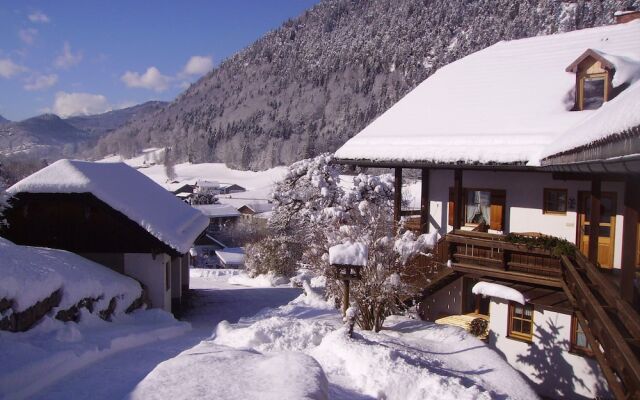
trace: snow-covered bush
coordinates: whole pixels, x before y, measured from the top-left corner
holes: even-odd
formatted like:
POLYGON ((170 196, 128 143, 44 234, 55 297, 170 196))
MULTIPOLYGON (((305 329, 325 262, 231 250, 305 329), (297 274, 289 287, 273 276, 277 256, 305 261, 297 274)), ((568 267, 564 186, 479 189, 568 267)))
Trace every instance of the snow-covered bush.
POLYGON ((342 283, 335 280, 335 272, 329 262, 328 251, 330 247, 345 243, 361 243, 369 249, 366 267, 362 268, 362 280, 353 282, 351 286, 351 300, 358 307, 357 322, 362 329, 379 330, 386 316, 398 309, 404 301, 416 295, 418 289, 407 284, 406 264, 415 254, 428 248, 433 242, 432 237, 420 236, 396 228, 393 218, 393 176, 387 174, 379 176, 359 175, 353 178, 353 186, 340 185, 340 167, 331 163, 331 155, 324 154, 315 158, 301 161, 292 165, 283 180, 276 184, 274 191, 275 206, 273 215, 269 222, 269 236, 258 244, 247 247, 247 269, 255 275, 269 271, 281 271, 292 276, 297 268, 304 267, 325 275, 327 296, 341 300, 342 283))
POLYGON ((276 236, 274 237, 267 237, 255 243, 247 244, 245 248, 246 253, 245 268, 249 276, 253 278, 259 275, 271 273, 287 277, 293 277, 296 273, 296 260, 300 259, 301 255, 301 247, 299 242, 287 242, 287 238, 283 236, 276 236))
POLYGON ((195 192, 191 198, 191 205, 200 205, 217 204, 218 202, 217 192, 211 188, 201 188, 195 192))
POLYGON ((7 207, 9 206, 8 202, 9 196, 6 192, 5 187, 1 181, 0 182, 0 225, 6 224, 6 220, 4 216, 4 212, 7 207))

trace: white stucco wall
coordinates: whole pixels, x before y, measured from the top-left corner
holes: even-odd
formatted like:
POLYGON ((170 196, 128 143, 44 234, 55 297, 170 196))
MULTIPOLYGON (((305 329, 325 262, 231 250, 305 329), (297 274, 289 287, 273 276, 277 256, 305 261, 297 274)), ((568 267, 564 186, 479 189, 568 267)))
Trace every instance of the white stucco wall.
POLYGON ((171 258, 164 253, 153 256, 147 253, 126 253, 124 256, 124 273, 142 282, 147 288, 151 303, 151 308, 161 308, 171 313, 171 292, 166 286, 166 264, 171 262, 171 258))
MULTIPOLYGON (((468 188, 493 189, 502 189, 506 191, 506 211, 505 232, 539 232, 563 238, 576 244, 577 226, 578 191, 590 191, 590 181, 565 181, 552 179, 552 173, 476 171, 463 171, 463 187, 468 188), (568 189, 569 208, 566 215, 543 214, 543 188, 568 189)), ((429 183, 431 232, 437 230, 441 235, 453 229, 448 224, 448 211, 449 187, 453 187, 454 175, 453 170, 438 170, 432 169, 429 183)), ((622 182, 602 182, 602 192, 617 192, 617 209, 614 251, 614 267, 620 268, 622 237, 624 186, 622 182)))
POLYGON ((590 399, 602 394, 607 387, 606 382, 599 368, 595 359, 574 354, 569 352, 571 336, 571 315, 546 310, 538 306, 534 308, 534 337, 532 343, 512 339, 507 337, 508 320, 508 302, 500 299, 493 298, 490 304, 489 345, 503 355, 508 362, 528 379, 540 394, 553 398, 562 399, 590 399))

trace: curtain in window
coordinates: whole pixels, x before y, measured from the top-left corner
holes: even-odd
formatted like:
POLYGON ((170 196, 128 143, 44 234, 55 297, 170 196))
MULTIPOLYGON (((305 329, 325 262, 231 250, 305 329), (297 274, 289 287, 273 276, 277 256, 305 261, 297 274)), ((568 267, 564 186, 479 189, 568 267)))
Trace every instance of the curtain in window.
POLYGON ((488 191, 469 191, 467 196, 466 213, 465 222, 469 224, 481 224, 483 223, 489 225, 490 223, 491 201, 491 193, 488 191))

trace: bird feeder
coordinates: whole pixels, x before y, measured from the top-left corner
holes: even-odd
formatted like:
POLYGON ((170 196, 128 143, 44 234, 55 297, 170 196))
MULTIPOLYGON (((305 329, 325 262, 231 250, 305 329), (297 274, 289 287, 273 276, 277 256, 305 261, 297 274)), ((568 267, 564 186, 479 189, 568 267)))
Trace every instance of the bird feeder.
POLYGON ((343 281, 343 291, 342 312, 345 316, 350 302, 349 298, 350 286, 350 282, 354 280, 358 280, 362 279, 361 270, 366 264, 368 253, 368 247, 360 243, 348 243, 330 247, 329 252, 330 263, 335 271, 335 279, 343 281))

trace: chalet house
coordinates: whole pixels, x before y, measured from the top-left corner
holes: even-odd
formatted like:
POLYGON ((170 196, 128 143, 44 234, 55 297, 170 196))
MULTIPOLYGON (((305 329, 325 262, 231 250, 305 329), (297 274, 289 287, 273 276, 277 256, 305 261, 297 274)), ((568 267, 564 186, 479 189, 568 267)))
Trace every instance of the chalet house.
POLYGON ((273 211, 274 205, 271 203, 263 202, 246 203, 237 209, 241 214, 243 218, 259 218, 268 219, 273 211))
POLYGON ((216 251, 226 248, 227 246, 216 238, 211 234, 205 231, 195 240, 191 260, 191 265, 197 268, 221 268, 221 263, 216 253, 216 251))
POLYGON ((8 225, 1 228, 3 236, 17 244, 68 250, 140 281, 146 289, 152 307, 176 311, 181 302, 183 293, 189 286, 188 253, 194 241, 207 227, 208 219, 139 172, 123 163, 98 163, 70 160, 59 160, 10 187, 7 191, 12 195, 11 206, 5 213, 8 225))
POLYGON ((395 219, 415 231, 437 233, 441 237, 432 257, 422 257, 415 261, 427 277, 420 313, 424 319, 459 318, 488 319, 488 341, 546 397, 575 399, 600 397, 633 398, 640 396, 640 319, 638 312, 640 170, 640 19, 616 25, 499 43, 443 67, 335 152, 336 162, 346 165, 395 169, 395 219), (402 209, 403 169, 418 169, 421 177, 419 210, 402 209), (474 294, 473 289, 479 281, 521 293, 526 301, 522 305, 501 294, 508 290, 474 294), (576 254, 559 242, 552 249, 542 234, 561 238, 575 245, 576 254))
POLYGON ((204 214, 209 220, 209 224, 206 230, 209 233, 213 234, 220 233, 234 224, 241 215, 239 211, 233 206, 225 204, 208 204, 206 205, 193 205, 192 207, 204 214))

